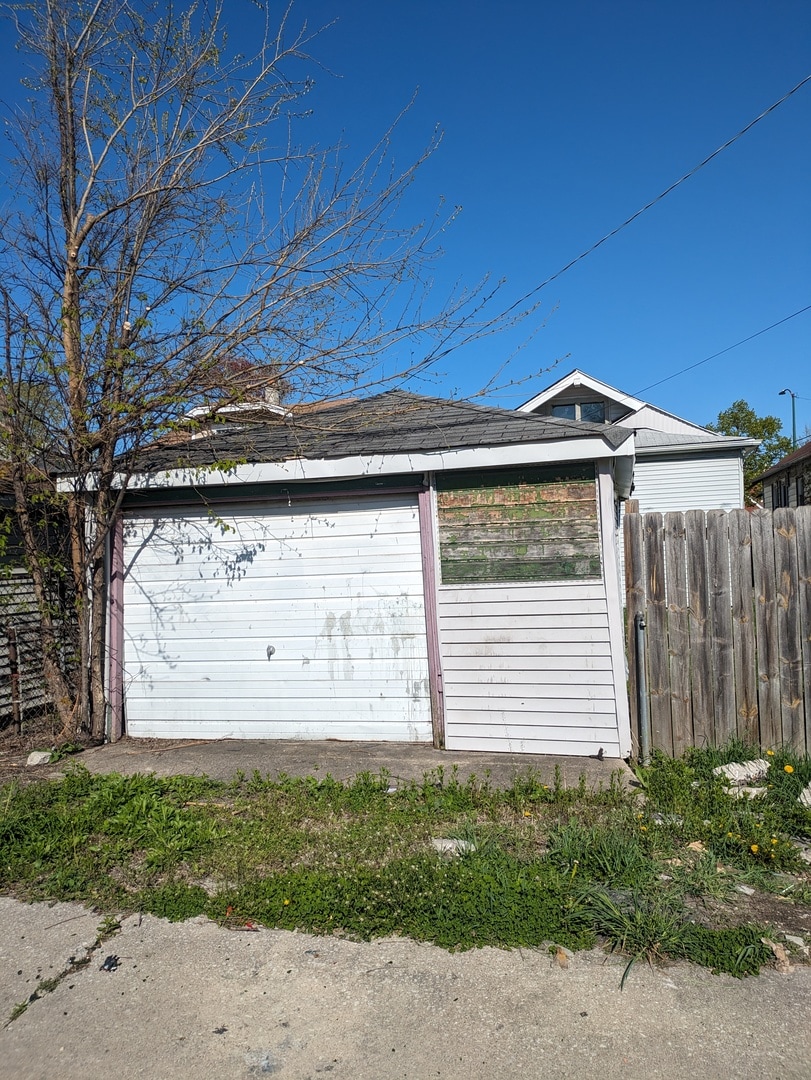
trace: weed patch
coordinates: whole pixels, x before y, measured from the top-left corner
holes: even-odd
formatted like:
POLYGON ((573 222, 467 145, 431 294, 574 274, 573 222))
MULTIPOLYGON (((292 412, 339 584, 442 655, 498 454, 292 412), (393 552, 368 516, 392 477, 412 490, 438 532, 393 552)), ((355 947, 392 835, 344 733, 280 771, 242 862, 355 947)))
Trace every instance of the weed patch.
POLYGON ((456 950, 484 945, 536 947, 551 942, 577 950, 601 941, 635 959, 683 958, 732 975, 754 974, 771 957, 761 925, 727 926, 721 913, 710 926, 695 921, 696 906, 711 899, 717 913, 742 881, 789 902, 811 898, 808 866, 799 860, 796 841, 811 834, 811 816, 796 797, 811 777, 809 760, 775 749, 764 794, 753 800, 736 800, 712 770, 718 764, 755 757, 761 752, 734 746, 722 751, 692 751, 677 762, 657 756, 649 768, 637 770, 637 787, 629 788, 616 777, 600 791, 543 782, 528 772, 506 790, 494 789, 487 776, 461 782, 454 770, 435 770, 417 783, 395 785, 388 774, 362 774, 353 781, 283 777, 271 782, 256 774, 225 783, 195 777, 95 776, 74 764, 63 779, 20 787, 12 782, 0 792, 0 889, 23 898, 83 901, 110 912, 144 911, 175 921, 202 914, 230 926, 258 925, 346 935, 361 941, 395 933, 456 950), (432 837, 465 840, 462 856, 442 859, 431 847, 432 837))

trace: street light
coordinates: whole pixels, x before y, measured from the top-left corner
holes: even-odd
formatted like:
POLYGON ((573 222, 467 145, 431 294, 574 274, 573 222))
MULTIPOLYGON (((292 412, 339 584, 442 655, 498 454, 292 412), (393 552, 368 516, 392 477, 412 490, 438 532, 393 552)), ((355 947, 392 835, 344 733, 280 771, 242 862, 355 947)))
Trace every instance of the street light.
POLYGON ((791 395, 792 411, 792 447, 796 448, 797 444, 796 433, 796 423, 795 400, 797 395, 791 390, 786 388, 779 392, 780 396, 787 394, 791 395))

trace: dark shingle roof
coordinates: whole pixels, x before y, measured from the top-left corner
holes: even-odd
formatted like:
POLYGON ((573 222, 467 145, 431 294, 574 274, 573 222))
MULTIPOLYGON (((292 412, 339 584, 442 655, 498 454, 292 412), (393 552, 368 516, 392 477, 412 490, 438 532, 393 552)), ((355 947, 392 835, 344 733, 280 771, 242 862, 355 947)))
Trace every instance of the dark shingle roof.
POLYGON ((807 458, 811 457, 811 442, 809 442, 795 449, 757 477, 756 481, 764 480, 797 464, 807 458))
POLYGON ((590 437, 615 449, 631 436, 631 430, 596 424, 589 424, 422 396, 403 391, 390 391, 379 395, 322 407, 293 409, 288 416, 246 421, 234 414, 203 434, 163 441, 144 449, 131 464, 137 472, 205 466, 226 460, 242 460, 250 463, 305 459, 338 458, 361 455, 436 451, 590 437))

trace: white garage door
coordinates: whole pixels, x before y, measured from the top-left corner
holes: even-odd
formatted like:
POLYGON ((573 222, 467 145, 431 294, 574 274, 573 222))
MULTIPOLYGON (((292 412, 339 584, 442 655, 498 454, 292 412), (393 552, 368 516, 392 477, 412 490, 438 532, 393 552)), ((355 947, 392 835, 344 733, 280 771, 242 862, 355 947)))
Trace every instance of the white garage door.
POLYGON ((316 501, 289 506, 271 503, 223 510, 160 510, 126 519, 124 604, 126 721, 129 734, 142 737, 327 738, 430 741, 432 735, 418 511, 415 496, 399 495, 316 501))

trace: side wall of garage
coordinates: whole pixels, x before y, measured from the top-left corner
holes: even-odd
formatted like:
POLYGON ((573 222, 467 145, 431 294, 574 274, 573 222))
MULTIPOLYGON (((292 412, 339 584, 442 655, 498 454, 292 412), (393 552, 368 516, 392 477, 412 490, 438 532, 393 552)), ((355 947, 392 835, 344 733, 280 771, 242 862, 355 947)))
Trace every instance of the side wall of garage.
POLYGON ((603 750, 609 757, 628 753, 620 734, 615 643, 612 636, 597 474, 592 463, 572 466, 538 466, 512 470, 439 474, 436 480, 440 585, 438 589, 439 633, 443 675, 446 747, 450 749, 585 755, 603 750))

